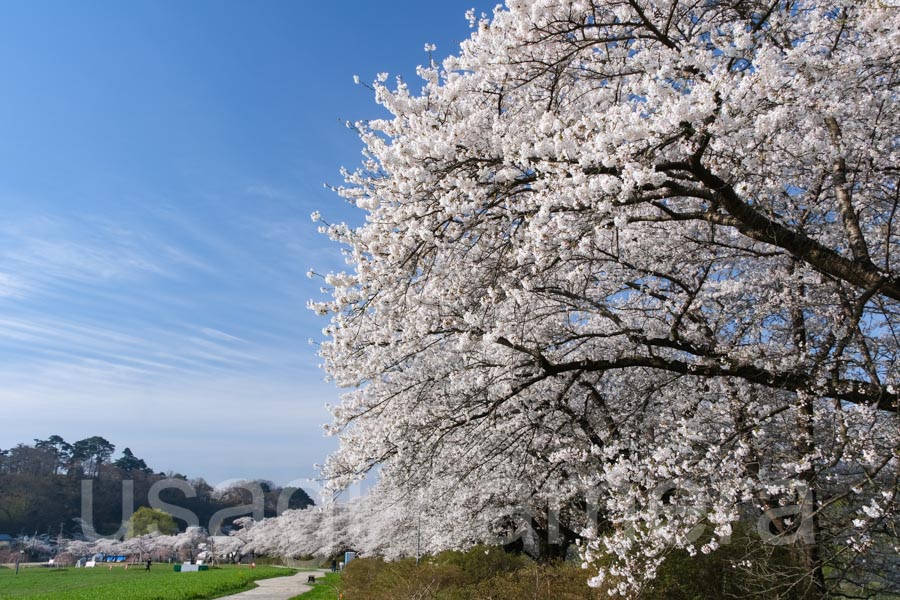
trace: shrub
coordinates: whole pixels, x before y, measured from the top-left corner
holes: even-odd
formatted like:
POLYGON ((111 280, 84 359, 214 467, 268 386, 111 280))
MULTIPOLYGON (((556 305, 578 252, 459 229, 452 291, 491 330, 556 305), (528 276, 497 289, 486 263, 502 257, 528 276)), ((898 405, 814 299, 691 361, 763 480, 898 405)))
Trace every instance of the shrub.
MULTIPOLYGON (((417 566, 412 558, 389 563, 377 558, 357 558, 345 568, 341 583, 345 600, 568 600, 600 600, 608 597, 605 590, 587 587, 589 573, 573 563, 538 564, 521 555, 510 554, 497 547, 479 546, 465 552, 449 551, 425 558, 417 566)), ((641 596, 641 600, 723 600, 727 598, 744 598, 750 600, 801 600, 803 570, 799 567, 789 548, 764 544, 756 537, 737 528, 731 542, 712 553, 693 556, 682 550, 672 551, 659 570, 657 578, 649 584, 641 596)), ((608 578, 605 585, 614 585, 616 580, 608 578)))
POLYGON ((499 574, 472 587, 466 598, 474 600, 521 600, 525 598, 532 600, 600 600, 609 597, 601 590, 588 587, 586 581, 588 577, 587 572, 575 565, 568 563, 558 563, 546 565, 532 563, 515 571, 499 574))
POLYGON ((523 598, 533 598, 543 600, 568 600, 601 598, 599 594, 586 586, 586 572, 572 565, 538 565, 523 556, 508 554, 499 548, 479 546, 466 552, 448 551, 423 559, 418 566, 412 558, 389 563, 374 558, 357 558, 345 568, 342 578, 342 588, 345 600, 519 600, 523 598))
POLYGON ((808 575, 797 562, 789 547, 767 544, 741 526, 737 526, 730 542, 712 553, 690 556, 686 551, 678 550, 670 553, 644 596, 647 600, 717 600, 729 598, 740 598, 750 600, 797 600, 803 597, 803 578, 808 575))
POLYGON ((426 562, 432 562, 439 565, 457 566, 465 575, 469 583, 475 583, 501 574, 515 571, 529 565, 532 561, 523 555, 511 554, 496 546, 477 546, 465 552, 457 551, 449 551, 443 552, 426 562))
POLYGON ((387 563, 379 559, 356 558, 345 568, 342 579, 345 600, 421 600, 438 598, 438 592, 447 592, 465 585, 467 576, 458 566, 431 562, 424 562, 417 566, 414 560, 408 559, 387 563))

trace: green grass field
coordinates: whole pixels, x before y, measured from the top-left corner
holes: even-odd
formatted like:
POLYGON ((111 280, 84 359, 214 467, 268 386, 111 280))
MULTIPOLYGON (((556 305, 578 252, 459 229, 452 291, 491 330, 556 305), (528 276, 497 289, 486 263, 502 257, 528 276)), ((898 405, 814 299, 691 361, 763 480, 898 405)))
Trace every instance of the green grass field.
POLYGON ((170 565, 155 565, 149 573, 139 567, 128 569, 116 567, 111 570, 105 567, 56 569, 34 568, 22 569, 18 576, 10 569, 0 570, 0 599, 57 600, 185 600, 214 598, 252 588, 254 580, 293 574, 291 569, 260 566, 254 569, 244 566, 227 566, 196 573, 175 573, 170 565))
POLYGON ((338 588, 340 581, 340 573, 328 573, 324 578, 317 578, 313 588, 309 591, 294 597, 290 600, 338 600, 339 596, 338 588))

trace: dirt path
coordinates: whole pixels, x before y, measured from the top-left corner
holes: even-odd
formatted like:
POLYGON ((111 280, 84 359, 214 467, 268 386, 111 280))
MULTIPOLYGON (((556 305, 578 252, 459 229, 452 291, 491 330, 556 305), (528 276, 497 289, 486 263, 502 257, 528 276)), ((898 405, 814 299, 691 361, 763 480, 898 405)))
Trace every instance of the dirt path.
POLYGON ((311 589, 307 582, 310 575, 320 578, 330 571, 325 569, 310 571, 300 571, 296 575, 270 578, 256 581, 258 587, 247 591, 224 597, 229 599, 244 600, 286 600, 311 589))

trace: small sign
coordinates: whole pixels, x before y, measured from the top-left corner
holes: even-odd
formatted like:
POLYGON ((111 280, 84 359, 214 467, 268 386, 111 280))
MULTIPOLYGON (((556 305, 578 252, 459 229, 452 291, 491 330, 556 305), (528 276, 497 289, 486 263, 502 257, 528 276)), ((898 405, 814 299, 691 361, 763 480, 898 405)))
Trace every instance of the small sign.
POLYGON ((183 564, 178 564, 174 565, 174 572, 200 572, 210 570, 208 565, 193 564, 185 563, 183 564))

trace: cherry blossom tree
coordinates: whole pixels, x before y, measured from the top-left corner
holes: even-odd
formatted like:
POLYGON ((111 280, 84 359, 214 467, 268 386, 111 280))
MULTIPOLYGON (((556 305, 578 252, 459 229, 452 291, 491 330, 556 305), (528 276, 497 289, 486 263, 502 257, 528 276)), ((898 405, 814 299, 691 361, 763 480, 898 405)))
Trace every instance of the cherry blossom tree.
POLYGON ((177 536, 162 535, 156 531, 151 533, 132 537, 127 539, 101 538, 89 541, 81 540, 68 540, 64 543, 63 551, 75 557, 83 557, 101 554, 119 556, 130 556, 139 561, 143 561, 145 556, 160 560, 163 556, 167 557, 173 555, 177 536))
POLYGON ((729 541, 737 522, 751 522, 765 543, 789 545, 804 570, 794 583, 819 598, 848 578, 871 583, 877 572, 896 572, 900 455, 897 375, 900 284, 896 212, 900 202, 899 11, 883 0, 847 2, 732 0, 687 3, 676 0, 510 0, 490 17, 469 15, 474 31, 455 56, 420 67, 421 92, 382 73, 371 87, 390 118, 356 123, 367 159, 338 192, 366 214, 362 227, 323 224, 322 230, 345 246, 350 271, 325 276, 331 299, 312 306, 332 318, 321 351, 328 374, 347 391, 330 427, 342 442, 324 470, 337 490, 379 466, 386 485, 419 500, 417 511, 455 514, 465 535, 436 534, 437 545, 456 546, 497 526, 519 506, 527 506, 537 532, 557 537, 558 551, 578 537, 594 583, 626 595, 640 589, 673 547, 709 553, 729 541), (484 527, 469 525, 490 509, 499 510, 484 527))
POLYGON ((207 531, 203 527, 195 526, 190 526, 185 531, 173 536, 172 547, 176 552, 189 559, 194 560, 201 545, 206 544, 208 539, 207 531))
POLYGON ((77 557, 83 557, 95 553, 95 542, 82 540, 65 540, 60 548, 61 552, 67 553, 77 557))
POLYGON ((234 562, 243 552, 244 542, 240 538, 233 536, 210 536, 207 545, 209 558, 215 562, 226 561, 234 562))
POLYGON ((45 555, 51 555, 56 548, 50 541, 34 536, 26 536, 21 537, 16 540, 19 548, 24 549, 32 556, 45 555))
POLYGON ((228 557, 229 554, 240 552, 243 542, 240 538, 231 539, 226 536, 209 537, 205 529, 201 527, 191 526, 184 531, 173 535, 163 535, 157 531, 125 539, 111 538, 99 538, 91 541, 77 540, 67 540, 62 550, 77 557, 99 554, 122 556, 131 556, 142 562, 146 557, 160 560, 181 554, 192 559, 198 555, 201 548, 210 547, 209 553, 217 558, 228 557))
POLYGON ((314 556, 329 557, 341 551, 356 546, 350 538, 349 529, 356 507, 343 504, 333 503, 326 507, 311 507, 300 510, 287 510, 277 517, 256 521, 249 519, 241 519, 235 522, 242 528, 232 534, 244 542, 243 552, 288 558, 297 558, 303 556, 314 556))

